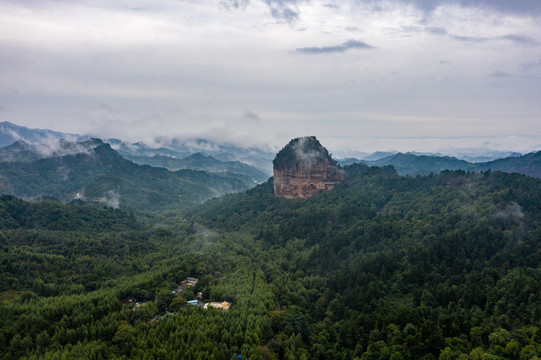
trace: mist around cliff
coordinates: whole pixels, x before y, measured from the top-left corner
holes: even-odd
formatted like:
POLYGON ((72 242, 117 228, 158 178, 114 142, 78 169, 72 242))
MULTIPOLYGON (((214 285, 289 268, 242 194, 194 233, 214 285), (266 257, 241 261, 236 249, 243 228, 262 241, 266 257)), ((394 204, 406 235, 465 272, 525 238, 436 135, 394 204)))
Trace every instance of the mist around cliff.
POLYGON ((291 166, 295 166, 301 163, 312 165, 320 161, 326 160, 334 164, 336 163, 331 157, 327 149, 319 142, 315 136, 308 136, 304 137, 296 138, 292 140, 281 150, 277 154, 273 162, 275 167, 280 168, 291 166))
POLYGON ((317 161, 321 156, 319 149, 315 150, 317 149, 310 147, 310 138, 306 137, 303 137, 297 142, 293 145, 293 149, 297 158, 299 161, 308 163, 311 165, 317 162, 317 161))

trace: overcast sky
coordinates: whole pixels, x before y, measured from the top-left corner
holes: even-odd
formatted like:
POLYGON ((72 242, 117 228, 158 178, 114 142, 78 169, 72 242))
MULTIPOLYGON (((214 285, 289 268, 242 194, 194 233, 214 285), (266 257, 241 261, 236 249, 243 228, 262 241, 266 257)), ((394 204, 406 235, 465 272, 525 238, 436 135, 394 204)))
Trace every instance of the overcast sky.
POLYGON ((131 140, 148 140, 155 136, 203 137, 214 140, 281 147, 292 137, 315 135, 331 149, 436 151, 458 147, 478 147, 522 151, 541 150, 541 0, 386 0, 305 0, 65 0, 0 0, 0 119, 24 126, 131 140))

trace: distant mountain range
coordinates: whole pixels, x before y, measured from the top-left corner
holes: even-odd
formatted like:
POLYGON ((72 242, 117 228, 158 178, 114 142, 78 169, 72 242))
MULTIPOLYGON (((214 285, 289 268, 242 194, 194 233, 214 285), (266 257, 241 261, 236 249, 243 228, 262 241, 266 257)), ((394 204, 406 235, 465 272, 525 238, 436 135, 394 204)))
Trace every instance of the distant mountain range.
POLYGON ((97 146, 103 143, 98 139, 92 139, 81 142, 76 142, 68 141, 64 139, 61 139, 57 141, 59 142, 43 144, 34 144, 28 143, 22 140, 18 140, 10 145, 0 148, 0 161, 9 162, 28 162, 44 158, 48 158, 89 152, 97 146))
POLYGON ((381 166, 392 165, 400 175, 426 175, 432 173, 438 173, 443 170, 469 170, 472 164, 464 160, 460 160, 454 157, 445 156, 441 157, 439 156, 417 155, 410 153, 397 153, 397 154, 385 157, 381 159, 372 161, 363 161, 366 165, 373 166, 381 166))
MULTIPOLYGON (((117 151, 123 156, 142 164, 154 164, 156 160, 145 159, 157 155, 165 156, 175 159, 182 159, 197 153, 212 157, 216 160, 223 162, 241 162, 258 170, 250 171, 244 166, 241 173, 252 177, 257 181, 265 181, 272 173, 272 160, 275 154, 271 151, 266 151, 256 148, 244 148, 230 144, 218 144, 202 139, 188 140, 170 139, 161 137, 155 139, 155 145, 149 145, 142 142, 130 143, 124 142, 118 139, 104 139, 103 141, 110 144, 113 149, 117 151)), ((0 122, 0 148, 21 141, 31 145, 45 145, 54 147, 61 139, 70 142, 84 142, 92 137, 77 134, 65 133, 43 129, 32 129, 7 122, 0 122)), ((231 164, 220 165, 216 164, 203 170, 221 172, 238 166, 231 164)), ((170 163, 176 165, 169 170, 185 169, 187 161, 180 167, 174 160, 170 163)), ((37 153, 46 153, 41 148, 37 153)), ((21 151, 23 146, 19 146, 21 151)), ((161 163, 169 163, 165 161, 161 163)))
POLYGON ((489 170, 496 171, 513 172, 525 174, 534 177, 541 178, 541 151, 531 153, 517 157, 510 157, 487 162, 483 163, 475 164, 475 171, 484 171, 489 170))
POLYGON ((260 183, 268 180, 269 175, 254 167, 238 161, 220 161, 211 156, 208 156, 198 152, 181 159, 176 158, 159 154, 152 156, 138 156, 125 154, 124 157, 136 163, 158 167, 164 167, 173 171, 185 169, 200 170, 215 173, 233 173, 243 175, 250 178, 255 183, 260 183))
POLYGON ((253 177, 258 182, 267 180, 272 174, 272 161, 275 153, 255 148, 244 148, 229 144, 218 144, 202 139, 182 141, 177 139, 162 138, 155 138, 155 145, 148 145, 143 142, 127 143, 117 139, 104 139, 108 143, 123 156, 137 163, 155 166, 163 166, 173 170, 188 168, 216 172, 228 171, 232 168, 239 168, 233 162, 242 163, 258 170, 257 171, 247 170, 246 166, 241 173, 253 177), (198 156, 197 154, 212 158, 223 163, 212 162, 206 161, 202 168, 198 165, 194 167, 195 162, 189 160, 181 162, 175 161, 187 158, 192 155, 198 156))
MULTIPOLYGON (((253 180, 243 175, 228 173, 219 174, 192 170, 182 170, 173 172, 166 169, 136 164, 124 158, 107 144, 95 139, 75 145, 89 150, 80 153, 36 159, 27 159, 15 162, 0 162, 0 193, 14 195, 24 198, 33 198, 54 197, 64 201, 83 199, 89 201, 102 203, 111 207, 120 207, 143 211, 186 208, 202 202, 210 198, 233 192, 243 191, 253 186, 253 180)), ((21 142, 12 145, 13 149, 24 149, 26 145, 21 142)))
MULTIPOLYGON (((235 145, 219 144, 201 139, 182 141, 178 139, 156 138, 155 145, 148 145, 142 142, 129 143, 116 139, 103 140, 122 156, 138 164, 164 167, 172 171, 186 169, 206 171, 230 178, 235 178, 246 184, 266 181, 272 174, 272 161, 274 152, 253 148, 242 148, 235 145)), ((483 171, 488 169, 509 172, 516 172, 536 177, 541 177, 540 153, 521 154, 512 152, 486 151, 477 155, 470 149, 459 157, 447 156, 440 154, 409 152, 411 153, 377 152, 371 154, 357 153, 363 158, 345 158, 337 161, 342 166, 358 163, 363 163, 370 166, 380 166, 393 165, 400 175, 423 175, 448 170, 483 171)), ((0 161, 34 161, 39 159, 70 155, 87 152, 93 149, 96 145, 88 136, 58 132, 44 129, 31 129, 3 121, 0 125, 0 161)))
MULTIPOLYGON (((187 169, 205 171, 213 173, 227 174, 231 177, 237 177, 245 182, 248 181, 254 184, 263 182, 267 180, 269 176, 256 168, 237 161, 227 161, 223 162, 200 153, 196 153, 180 159, 158 154, 151 156, 140 156, 125 154, 124 157, 140 165, 148 165, 156 167, 164 167, 172 171, 187 169)), ((32 144, 19 140, 10 145, 0 148, 0 162, 31 162, 39 159, 50 158, 81 153, 88 153, 103 142, 98 139, 92 139, 81 142, 73 142, 61 139, 58 142, 46 144, 32 144)))
POLYGON ((34 144, 42 144, 55 143, 62 139, 73 141, 87 140, 89 137, 81 137, 80 135, 65 133, 44 129, 32 129, 14 124, 9 122, 0 122, 0 147, 4 147, 21 140, 27 143, 34 144))
POLYGON ((444 170, 485 171, 488 170, 520 173, 535 177, 541 177, 541 150, 540 152, 532 153, 521 156, 512 156, 492 161, 477 163, 470 162, 458 159, 456 157, 444 156, 417 155, 413 153, 399 153, 376 160, 370 161, 371 160, 346 159, 338 161, 341 166, 349 165, 355 163, 363 163, 370 166, 383 166, 392 165, 400 175, 408 175, 412 176, 421 175, 426 175, 432 173, 438 173, 444 170))

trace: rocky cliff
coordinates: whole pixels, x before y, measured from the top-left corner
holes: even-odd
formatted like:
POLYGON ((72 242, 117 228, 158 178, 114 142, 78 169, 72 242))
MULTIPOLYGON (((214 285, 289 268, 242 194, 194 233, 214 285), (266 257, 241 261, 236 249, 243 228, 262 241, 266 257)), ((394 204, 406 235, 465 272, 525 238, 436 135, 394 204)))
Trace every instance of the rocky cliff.
POLYGON ((274 168, 274 192, 276 196, 288 198, 308 198, 322 191, 329 190, 333 188, 335 184, 344 179, 344 173, 337 165, 328 152, 319 142, 314 136, 292 139, 276 156, 273 162, 274 168))

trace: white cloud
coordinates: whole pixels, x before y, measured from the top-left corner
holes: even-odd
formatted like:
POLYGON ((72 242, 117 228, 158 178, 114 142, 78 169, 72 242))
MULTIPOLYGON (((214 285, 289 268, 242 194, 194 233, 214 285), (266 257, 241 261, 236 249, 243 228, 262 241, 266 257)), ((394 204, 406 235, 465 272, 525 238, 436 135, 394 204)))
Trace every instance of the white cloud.
POLYGON ((27 126, 137 140, 160 135, 171 135, 219 138, 247 143, 286 143, 288 138, 313 134, 335 138, 358 139, 359 135, 377 138, 384 136, 465 136, 474 137, 529 134, 541 137, 540 66, 536 66, 541 45, 541 26, 538 18, 479 2, 483 6, 456 6, 450 0, 426 9, 417 1, 359 2, 347 0, 287 2, 241 1, 225 6, 219 1, 132 1, 128 2, 92 1, 55 2, 45 0, 37 2, 0 2, 0 95, 4 109, 2 118, 27 126), (374 47, 307 56, 294 49, 326 49, 343 46, 353 39, 374 47), (294 9, 298 14, 294 21, 277 21, 268 5, 294 9), (255 122, 247 114, 256 114, 260 121, 255 122))

